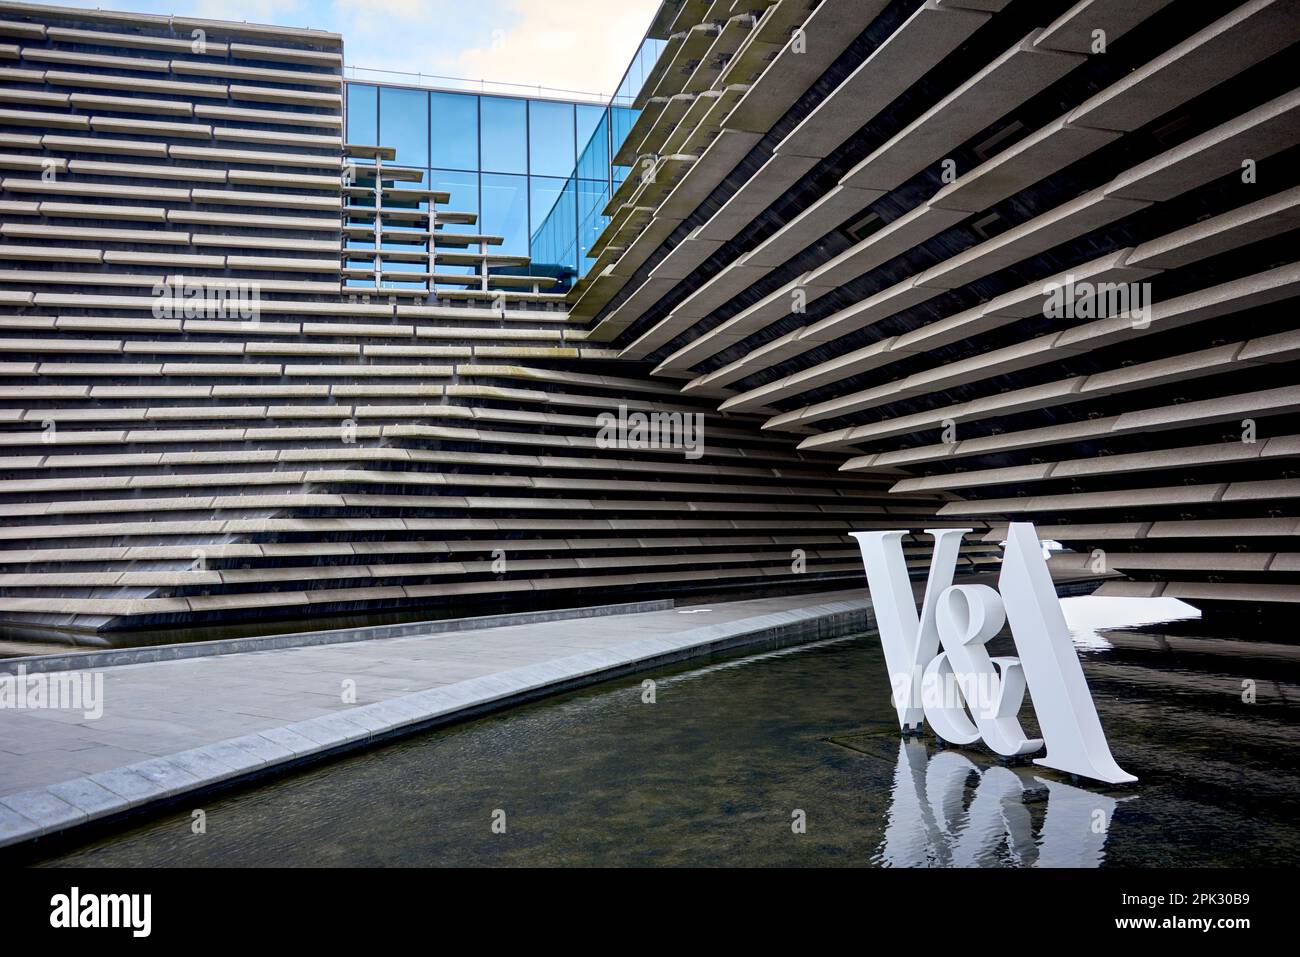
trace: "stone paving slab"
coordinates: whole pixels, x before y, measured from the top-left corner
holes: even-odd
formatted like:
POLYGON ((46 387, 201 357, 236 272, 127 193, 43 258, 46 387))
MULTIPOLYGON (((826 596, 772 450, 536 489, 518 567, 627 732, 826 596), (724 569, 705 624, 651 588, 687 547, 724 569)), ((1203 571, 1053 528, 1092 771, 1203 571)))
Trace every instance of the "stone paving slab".
POLYGON ((375 743, 405 733, 634 671, 749 643, 768 641, 793 642, 853 633, 870 625, 869 603, 860 590, 717 603, 706 608, 667 608, 607 616, 535 621, 479 629, 229 653, 208 657, 170 658, 59 672, 62 677, 103 676, 103 716, 95 720, 71 711, 0 709, 0 846, 17 843, 316 756, 375 743), (355 682, 355 703, 344 701, 345 682, 355 682))

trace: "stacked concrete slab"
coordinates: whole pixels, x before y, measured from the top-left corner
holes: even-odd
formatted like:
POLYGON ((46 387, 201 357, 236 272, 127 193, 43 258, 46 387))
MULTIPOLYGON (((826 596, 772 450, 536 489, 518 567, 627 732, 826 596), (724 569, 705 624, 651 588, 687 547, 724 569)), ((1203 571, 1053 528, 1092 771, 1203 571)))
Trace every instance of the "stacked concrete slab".
POLYGON ((610 202, 611 224, 594 249, 598 267, 572 292, 573 313, 624 359, 653 361, 656 375, 725 412, 762 415, 765 429, 802 451, 840 454, 842 476, 892 476, 893 494, 950 493, 942 518, 991 524, 984 540, 1000 542, 1007 519, 1031 520, 1070 549, 1053 559, 1058 568, 1123 574, 1104 594, 1179 597, 1200 605, 1281 607, 1300 600, 1300 493, 1296 295, 1300 288, 1300 98, 1293 67, 1300 30, 1296 0, 1193 4, 1154 0, 850 0, 687 3, 664 3, 654 25, 669 42, 640 99, 644 110, 620 157, 634 172, 610 202))
MULTIPOLYGON (((838 455, 796 450, 784 435, 761 431, 762 414, 723 412, 597 342, 543 281, 515 274, 528 262, 491 252, 496 237, 443 230, 475 218, 444 207, 447 195, 420 188, 385 148, 349 148, 344 144, 341 38, 319 31, 0 2, 0 443, 0 617, 8 630, 82 633, 236 619, 411 611, 435 604, 454 614, 476 602, 581 603, 702 588, 854 578, 861 574, 847 530, 932 525, 946 492, 893 495, 881 475, 837 476, 838 455), (674 444, 643 449, 633 434, 611 444, 598 416, 704 415, 702 456, 674 444)), ((974 543, 965 568, 996 560, 996 547, 974 543)))

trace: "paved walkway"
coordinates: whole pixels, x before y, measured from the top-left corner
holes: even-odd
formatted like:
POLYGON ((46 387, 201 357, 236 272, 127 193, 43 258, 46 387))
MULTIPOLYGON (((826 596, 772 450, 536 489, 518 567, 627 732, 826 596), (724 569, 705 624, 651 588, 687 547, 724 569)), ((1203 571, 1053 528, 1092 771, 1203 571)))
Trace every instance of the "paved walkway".
POLYGON ((80 711, 0 708, 0 847, 314 755, 354 746, 481 709, 740 644, 767 639, 795 641, 848 633, 865 626, 868 605, 863 590, 720 603, 706 606, 502 626, 487 629, 118 665, 91 671, 58 671, 58 678, 103 675, 103 716, 92 721, 80 711), (355 700, 344 700, 346 688, 355 688, 355 700))

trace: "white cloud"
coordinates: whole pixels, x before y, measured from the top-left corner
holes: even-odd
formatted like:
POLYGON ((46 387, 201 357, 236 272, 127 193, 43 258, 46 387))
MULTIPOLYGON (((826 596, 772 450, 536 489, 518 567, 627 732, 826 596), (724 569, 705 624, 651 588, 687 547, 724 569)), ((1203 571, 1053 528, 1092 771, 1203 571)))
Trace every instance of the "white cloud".
MULTIPOLYGON (((463 47, 477 42, 491 30, 488 24, 500 19, 497 7, 502 0, 480 0, 469 7, 461 0, 373 0, 364 4, 343 0, 332 0, 332 18, 345 39, 345 60, 348 67, 416 74, 437 75, 456 75, 456 56, 463 47)), ((416 77, 408 77, 405 82, 417 82, 416 77)), ((401 82, 401 77, 386 77, 401 82)))
POLYGON ((490 84, 507 84, 612 95, 658 6, 658 0, 619 0, 617 7, 606 0, 482 0, 468 5, 462 0, 374 0, 364 5, 335 0, 334 14, 345 37, 345 56, 350 66, 489 81, 489 89, 503 90, 490 84))
POLYGON ((607 94, 613 93, 659 5, 658 0, 619 0, 616 7, 605 0, 512 0, 508 19, 487 44, 462 50, 456 60, 465 75, 498 81, 607 94))
MULTIPOLYGON (((182 15, 191 15, 199 18, 267 24, 288 27, 330 29, 320 11, 309 4, 295 0, 198 0, 182 15)), ((171 7, 181 7, 180 3, 171 7)))

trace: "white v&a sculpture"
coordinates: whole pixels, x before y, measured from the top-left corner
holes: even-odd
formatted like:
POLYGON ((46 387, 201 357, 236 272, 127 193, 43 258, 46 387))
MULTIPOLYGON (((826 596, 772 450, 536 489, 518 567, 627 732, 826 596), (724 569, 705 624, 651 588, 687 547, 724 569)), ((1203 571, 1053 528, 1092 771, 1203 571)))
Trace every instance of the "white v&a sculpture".
POLYGON ((852 533, 859 542, 901 728, 919 728, 925 719, 940 738, 962 746, 983 740, 994 752, 1007 757, 1036 753, 1046 745, 1046 755, 1035 759, 1035 764, 1112 784, 1137 781, 1118 765, 1111 754, 1034 529, 1031 523, 1010 523, 997 591, 987 585, 952 585, 962 537, 972 529, 927 529, 935 541, 924 598, 918 615, 902 549, 903 531, 852 533), (985 646, 1009 622, 1018 657, 991 657, 985 646), (1027 686, 1043 738, 1027 738, 1017 718, 1027 686))

